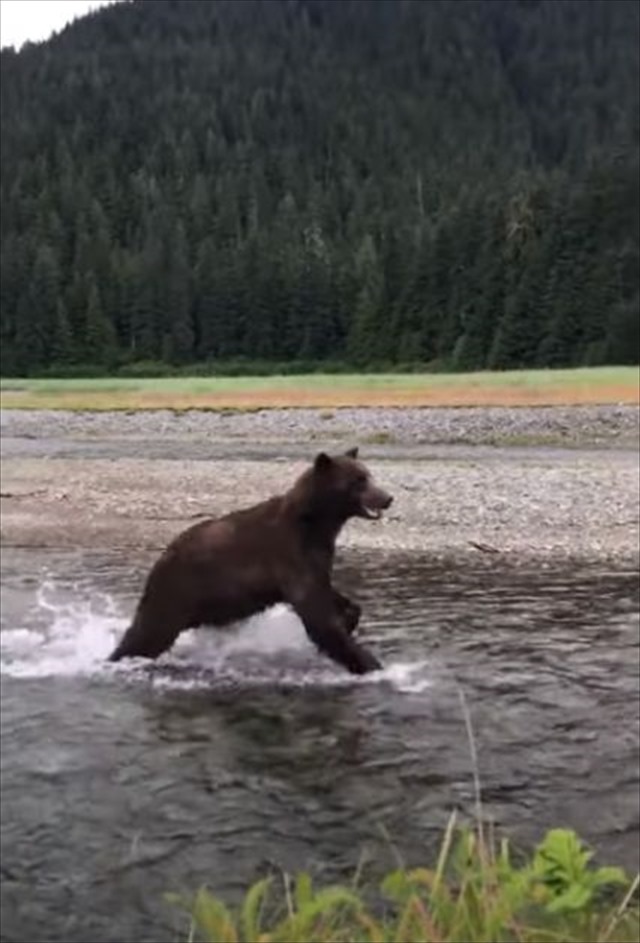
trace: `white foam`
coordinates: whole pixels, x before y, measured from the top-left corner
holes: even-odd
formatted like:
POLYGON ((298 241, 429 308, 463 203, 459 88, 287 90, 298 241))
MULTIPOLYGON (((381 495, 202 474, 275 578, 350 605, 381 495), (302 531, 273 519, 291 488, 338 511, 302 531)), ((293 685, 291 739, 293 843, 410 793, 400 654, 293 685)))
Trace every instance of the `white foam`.
POLYGON ((120 634, 126 626, 126 619, 119 615, 110 596, 94 594, 91 598, 82 598, 79 592, 70 599, 62 597, 55 583, 47 581, 39 589, 35 606, 36 612, 31 614, 43 628, 29 629, 22 627, 4 628, 0 636, 0 672, 15 677, 28 678, 83 675, 91 674, 100 669, 120 634))
MULTIPOLYGON (((255 653, 265 655, 294 651, 309 652, 313 650, 299 619, 286 605, 276 605, 262 614, 252 617, 240 625, 227 636, 222 636, 218 633, 205 633, 205 645, 218 653, 222 648, 227 655, 246 653, 255 653)), ((189 633, 193 641, 197 641, 199 650, 203 648, 202 632, 189 633)))
POLYGON ((23 628, 18 628, 11 630, 6 630, 0 634, 0 651, 7 650, 20 652, 21 651, 28 651, 40 644, 42 636, 38 631, 23 628))
POLYGON ((0 635, 0 672, 6 676, 25 679, 100 675, 105 678, 116 677, 138 683, 142 680, 156 688, 193 689, 209 687, 213 684, 310 686, 343 686, 384 682, 403 692, 420 693, 430 685, 424 673, 426 662, 394 663, 382 670, 357 678, 318 656, 296 615, 287 606, 279 605, 233 628, 222 631, 198 630, 184 633, 169 652, 154 662, 143 659, 133 659, 111 664, 105 661, 128 625, 129 616, 122 615, 111 596, 93 593, 89 598, 84 587, 63 591, 49 580, 39 590, 33 612, 28 614, 27 623, 38 627, 18 626, 4 629, 0 635))
POLYGON ((431 686, 431 680, 424 675, 428 664, 426 660, 409 663, 393 663, 381 672, 377 674, 378 678, 382 677, 400 691, 407 693, 421 693, 431 686))

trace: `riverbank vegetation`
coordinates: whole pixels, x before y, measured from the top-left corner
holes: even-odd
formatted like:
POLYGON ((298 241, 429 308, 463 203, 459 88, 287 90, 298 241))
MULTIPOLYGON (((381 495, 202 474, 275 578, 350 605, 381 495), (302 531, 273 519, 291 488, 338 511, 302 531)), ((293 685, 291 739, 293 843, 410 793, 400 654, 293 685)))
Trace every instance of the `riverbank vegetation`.
POLYGON ((593 867, 592 853, 571 830, 556 829, 549 831, 530 856, 517 861, 507 840, 498 842, 481 827, 457 829, 453 816, 446 831, 437 861, 431 867, 395 870, 385 877, 377 894, 364 891, 357 884, 315 888, 308 873, 280 882, 264 879, 253 885, 237 910, 229 910, 221 900, 202 889, 192 901, 174 898, 174 903, 187 907, 191 922, 190 939, 218 943, 453 943, 636 943, 640 936, 638 901, 638 878, 632 880, 618 867, 593 867))
POLYGON ((87 410, 188 409, 250 409, 298 407, 399 406, 516 406, 638 403, 640 399, 640 371, 633 367, 542 371, 487 372, 461 375, 443 374, 321 374, 229 377, 223 376, 184 376, 151 378, 51 379, 4 379, 0 384, 2 408, 87 410))

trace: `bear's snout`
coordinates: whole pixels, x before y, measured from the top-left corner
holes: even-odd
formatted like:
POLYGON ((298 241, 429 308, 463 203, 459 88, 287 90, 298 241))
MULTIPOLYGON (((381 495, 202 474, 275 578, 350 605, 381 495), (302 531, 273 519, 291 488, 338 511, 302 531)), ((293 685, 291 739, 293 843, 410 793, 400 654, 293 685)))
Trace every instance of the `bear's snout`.
POLYGON ((378 519, 383 511, 389 508, 393 501, 392 495, 380 488, 376 487, 369 487, 362 499, 362 515, 370 519, 378 519))
POLYGON ((392 495, 380 488, 371 488, 368 495, 367 494, 366 503, 367 507, 376 510, 385 510, 389 508, 393 501, 392 495))

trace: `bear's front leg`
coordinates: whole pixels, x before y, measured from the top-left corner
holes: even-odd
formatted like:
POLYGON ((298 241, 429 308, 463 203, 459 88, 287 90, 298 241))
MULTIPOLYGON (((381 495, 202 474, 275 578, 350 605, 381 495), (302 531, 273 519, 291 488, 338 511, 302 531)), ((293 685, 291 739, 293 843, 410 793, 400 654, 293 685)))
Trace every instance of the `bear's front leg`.
POLYGON ((286 599, 296 612, 303 623, 310 639, 319 650, 354 674, 362 674, 381 669, 381 665, 372 653, 355 641, 346 630, 342 616, 337 607, 335 597, 330 587, 309 587, 299 584, 286 594, 286 599))
POLYGON ((346 630, 349 635, 353 635, 358 627, 361 615, 361 607, 334 589, 333 593, 335 603, 343 619, 346 630))

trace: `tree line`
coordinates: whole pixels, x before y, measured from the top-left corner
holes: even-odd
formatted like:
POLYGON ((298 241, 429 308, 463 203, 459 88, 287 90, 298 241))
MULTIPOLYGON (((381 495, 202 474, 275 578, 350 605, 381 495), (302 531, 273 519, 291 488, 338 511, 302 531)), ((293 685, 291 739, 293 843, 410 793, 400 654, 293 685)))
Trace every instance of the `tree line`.
POLYGON ((182 366, 233 361, 344 363, 360 369, 409 365, 463 370, 638 362, 639 317, 638 2, 631 0, 214 0, 139 0, 108 7, 77 21, 47 43, 1 51, 0 218, 0 368, 4 375, 34 374, 50 368, 110 370, 149 361, 182 366))

